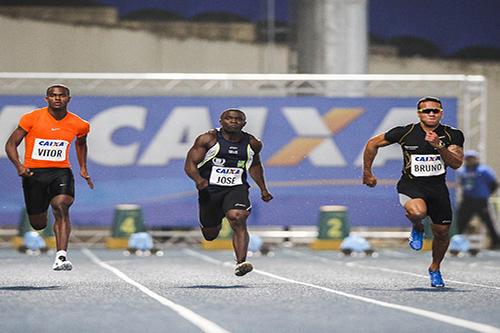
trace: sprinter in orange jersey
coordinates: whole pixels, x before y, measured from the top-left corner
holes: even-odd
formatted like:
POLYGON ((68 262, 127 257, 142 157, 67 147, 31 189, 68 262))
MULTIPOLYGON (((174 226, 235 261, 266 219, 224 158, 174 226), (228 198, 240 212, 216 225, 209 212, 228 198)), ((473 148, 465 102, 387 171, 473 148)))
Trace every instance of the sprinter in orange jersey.
POLYGON ((75 145, 81 176, 86 180, 89 187, 93 189, 94 185, 87 171, 87 147, 86 138, 90 128, 89 123, 67 110, 67 106, 71 98, 69 88, 63 85, 57 84, 49 87, 46 92, 46 100, 48 107, 34 110, 22 116, 18 126, 8 139, 5 148, 8 157, 17 169, 18 175, 22 177, 22 182, 25 202, 30 224, 35 230, 41 230, 47 226, 47 211, 50 204, 55 219, 54 228, 57 250, 55 261, 52 268, 56 270, 72 270, 72 264, 67 258, 67 248, 71 227, 70 222, 69 209, 74 200, 74 180, 68 157, 71 142, 76 138, 75 145), (23 139, 25 140, 25 152, 24 163, 20 162, 17 148, 23 139))

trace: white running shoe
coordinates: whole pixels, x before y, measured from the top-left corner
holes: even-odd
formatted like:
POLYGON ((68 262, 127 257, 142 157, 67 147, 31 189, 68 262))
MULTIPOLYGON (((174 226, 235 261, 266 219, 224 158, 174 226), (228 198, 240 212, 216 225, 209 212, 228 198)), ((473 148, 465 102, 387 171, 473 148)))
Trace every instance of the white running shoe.
POLYGON ((72 270, 72 263, 65 258, 67 257, 61 256, 60 256, 56 258, 54 263, 52 267, 54 271, 67 271, 72 270))
POLYGON ((235 270, 235 275, 238 276, 243 276, 253 270, 253 266, 250 262, 246 261, 236 265, 235 270))

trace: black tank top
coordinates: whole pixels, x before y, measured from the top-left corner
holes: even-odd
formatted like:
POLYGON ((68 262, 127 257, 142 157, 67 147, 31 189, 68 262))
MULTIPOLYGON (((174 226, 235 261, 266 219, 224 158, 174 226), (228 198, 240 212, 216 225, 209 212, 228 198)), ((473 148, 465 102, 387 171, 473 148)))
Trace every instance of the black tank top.
MULTIPOLYGON (((425 140, 425 132, 419 123, 403 126, 399 126, 392 129, 385 133, 385 139, 392 143, 398 143, 401 147, 403 152, 404 162, 402 173, 402 177, 408 179, 431 184, 441 183, 445 183, 446 166, 438 151, 427 142, 425 140)), ((439 137, 446 147, 453 145, 463 147, 464 139, 463 133, 459 130, 446 125, 440 124, 434 131, 439 137)))
POLYGON ((245 185, 249 186, 247 180, 247 172, 252 163, 254 152, 250 146, 250 134, 242 131, 242 136, 239 142, 234 142, 226 140, 222 135, 220 129, 216 129, 217 133, 217 143, 209 149, 205 155, 204 160, 197 165, 201 176, 209 181, 209 190, 214 190, 226 188, 230 186, 245 185))

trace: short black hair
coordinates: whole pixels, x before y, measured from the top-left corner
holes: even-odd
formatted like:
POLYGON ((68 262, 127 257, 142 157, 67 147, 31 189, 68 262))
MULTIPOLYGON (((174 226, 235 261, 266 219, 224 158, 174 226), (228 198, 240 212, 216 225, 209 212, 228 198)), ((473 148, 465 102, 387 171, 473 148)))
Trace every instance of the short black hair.
POLYGON ((56 87, 62 88, 66 90, 68 96, 70 96, 70 89, 66 86, 62 84, 54 84, 50 86, 49 86, 46 91, 46 96, 49 96, 50 90, 56 87))
POLYGON ((421 108, 420 107, 420 104, 424 102, 429 101, 439 103, 440 107, 443 108, 442 103, 439 98, 431 96, 426 96, 418 100, 417 105, 417 109, 421 108))
POLYGON ((242 110, 235 108, 229 108, 225 110, 221 113, 220 118, 222 119, 225 114, 229 112, 237 112, 241 114, 244 118, 245 122, 246 120, 246 115, 242 110))

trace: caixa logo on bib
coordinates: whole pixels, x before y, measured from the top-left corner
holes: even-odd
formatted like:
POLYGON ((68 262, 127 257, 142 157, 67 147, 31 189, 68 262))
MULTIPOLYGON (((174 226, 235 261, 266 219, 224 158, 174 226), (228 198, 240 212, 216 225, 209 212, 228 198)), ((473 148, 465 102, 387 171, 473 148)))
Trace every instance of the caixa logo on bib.
POLYGON ((61 141, 55 141, 51 140, 49 141, 45 140, 41 140, 37 143, 41 146, 59 147, 63 147, 65 146, 65 142, 61 141))
POLYGON ((417 155, 415 158, 416 161, 422 162, 426 162, 439 161, 441 160, 441 156, 431 155, 417 155))

